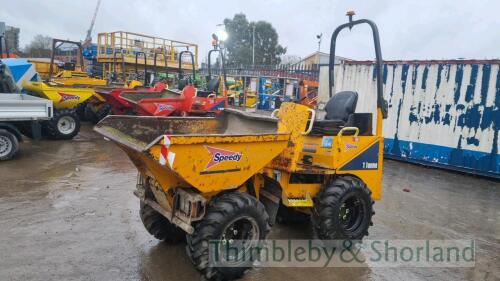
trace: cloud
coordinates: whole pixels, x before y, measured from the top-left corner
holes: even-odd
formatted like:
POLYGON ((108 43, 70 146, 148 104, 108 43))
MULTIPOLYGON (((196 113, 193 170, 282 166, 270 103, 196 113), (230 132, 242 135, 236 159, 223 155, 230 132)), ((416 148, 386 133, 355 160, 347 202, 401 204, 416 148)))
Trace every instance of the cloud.
MULTIPOLYGON (((357 18, 363 17, 373 19, 378 25, 380 30, 384 57, 390 59, 410 59, 495 58, 499 57, 499 49, 500 37, 495 33, 500 23, 500 18, 496 14, 500 7, 500 2, 491 0, 478 2, 469 0, 413 1, 380 0, 376 1, 309 0, 301 1, 296 0, 244 1, 240 0, 206 1, 186 0, 180 1, 166 0, 102 0, 101 8, 98 14, 93 34, 94 39, 97 33, 120 30, 137 32, 172 39, 196 43, 200 46, 200 53, 205 55, 210 46, 210 36, 225 17, 232 17, 235 13, 244 12, 251 21, 265 20, 271 22, 278 32, 281 45, 288 46, 288 54, 303 57, 317 50, 316 34, 323 33, 322 51, 327 51, 329 47, 329 38, 336 25, 346 22, 345 11, 352 9, 357 12, 357 18)), ((21 45, 27 44, 35 34, 41 34, 63 39, 84 40, 97 1, 81 0, 48 0, 42 1, 20 0, 0 0, 3 4, 0 13, 0 18, 8 24, 21 28, 21 45)), ((360 28, 352 32, 343 33, 339 40, 338 55, 361 59, 374 57, 369 28, 360 28)))

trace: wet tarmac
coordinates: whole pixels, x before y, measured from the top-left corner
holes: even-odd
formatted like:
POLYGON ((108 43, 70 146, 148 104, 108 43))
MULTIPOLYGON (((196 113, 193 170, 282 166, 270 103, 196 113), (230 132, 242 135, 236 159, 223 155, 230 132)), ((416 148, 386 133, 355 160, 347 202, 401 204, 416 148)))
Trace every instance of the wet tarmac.
MULTIPOLYGON (((132 193, 136 179, 136 170, 120 150, 91 131, 90 126, 85 126, 79 136, 72 141, 50 141, 28 142, 21 145, 21 153, 15 160, 0 163, 0 280, 202 280, 185 255, 184 245, 169 245, 155 240, 143 227, 138 214, 139 201, 132 193)), ((374 226, 370 227, 370 239, 476 239, 476 266, 467 268, 373 268, 368 266, 359 268, 260 268, 249 271, 243 280, 469 280, 500 280, 500 183, 489 180, 392 161, 385 161, 383 199, 375 204, 374 226)), ((276 225, 271 232, 271 238, 284 239, 306 239, 311 237, 309 225, 276 225)))

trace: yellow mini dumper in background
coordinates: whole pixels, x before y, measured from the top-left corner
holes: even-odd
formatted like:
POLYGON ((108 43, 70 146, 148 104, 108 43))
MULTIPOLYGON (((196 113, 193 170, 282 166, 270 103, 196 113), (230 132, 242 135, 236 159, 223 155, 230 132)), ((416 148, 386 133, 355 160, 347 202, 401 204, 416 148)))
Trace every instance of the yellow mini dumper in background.
MULTIPOLYGON (((96 123, 109 113, 110 107, 103 96, 96 91, 96 89, 103 91, 116 88, 130 88, 143 85, 138 81, 123 81, 124 84, 114 84, 108 85, 106 80, 91 77, 84 71, 84 59, 82 46, 80 42, 57 39, 52 39, 52 47, 51 58, 49 62, 43 62, 32 60, 38 70, 44 73, 45 81, 23 81, 23 87, 29 94, 51 100, 54 105, 54 117, 50 120, 46 121, 42 123, 42 129, 43 135, 53 139, 71 139, 78 134, 81 121, 89 121, 96 123), (76 47, 77 60, 73 70, 60 70, 55 62, 55 56, 56 52, 64 43, 76 47)), ((22 131, 26 133, 27 129, 22 131)))
MULTIPOLYGON (((324 240, 350 239, 359 240, 368 234, 368 228, 372 224, 373 202, 381 198, 383 154, 382 118, 386 116, 386 104, 382 95, 382 62, 377 27, 369 20, 352 20, 351 14, 349 22, 337 28, 332 36, 330 74, 333 75, 336 37, 341 30, 362 23, 368 23, 373 31, 377 60, 377 96, 376 128, 372 128, 372 113, 355 113, 358 93, 345 91, 333 95, 327 104, 325 120, 316 120, 315 111, 303 105, 285 102, 271 117, 256 117, 229 108, 216 118, 199 118, 108 116, 96 126, 95 130, 115 143, 125 151, 139 172, 136 194, 141 202, 140 215, 146 229, 157 238, 169 242, 177 242, 187 237, 187 252, 196 268, 209 280, 224 280, 237 278, 253 265, 250 260, 236 264, 228 257, 222 256, 220 264, 209 263, 213 251, 209 247, 209 241, 219 241, 221 246, 238 240, 244 254, 250 254, 248 245, 258 245, 266 237, 275 221, 279 208, 289 209, 310 215, 316 238, 324 240)), ((330 87, 334 81, 330 75, 330 87)))
POLYGON ((53 139, 71 139, 78 134, 80 127, 81 116, 86 105, 91 101, 95 100, 102 104, 106 101, 96 93, 92 87, 106 85, 106 81, 89 77, 83 72, 84 64, 81 43, 67 40, 52 39, 52 48, 50 63, 32 61, 35 65, 38 71, 46 74, 46 81, 23 81, 23 88, 27 93, 53 101, 54 107, 54 112, 53 119, 42 122, 42 129, 43 135, 53 139), (74 71, 61 70, 57 74, 53 75, 55 70, 59 68, 55 65, 55 56, 56 50, 63 44, 69 44, 77 46, 77 61, 79 61, 75 67, 74 71))

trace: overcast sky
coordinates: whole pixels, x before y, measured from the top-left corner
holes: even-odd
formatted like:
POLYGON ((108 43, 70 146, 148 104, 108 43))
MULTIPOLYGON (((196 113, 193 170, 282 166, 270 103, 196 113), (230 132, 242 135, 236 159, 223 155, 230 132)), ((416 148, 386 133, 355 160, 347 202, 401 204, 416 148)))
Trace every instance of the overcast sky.
MULTIPOLYGON (((312 0, 308 1, 288 0, 240 0, 208 1, 183 0, 179 1, 167 0, 102 0, 93 33, 94 41, 98 32, 121 31, 131 31, 171 39, 196 43, 200 46, 203 58, 210 45, 210 36, 216 29, 217 24, 239 12, 245 13, 250 21, 264 20, 272 23, 279 35, 279 42, 288 48, 287 54, 303 57, 317 50, 316 34, 324 33, 321 51, 328 51, 331 33, 337 25, 346 22, 345 11, 355 9, 358 18, 369 18, 377 23, 381 34, 382 50, 385 59, 409 59, 498 58, 500 51, 500 1, 436 0, 405 1, 397 0, 312 0)), ((35 34, 42 34, 57 38, 75 40, 84 40, 97 0, 0 0, 0 21, 5 21, 9 25, 21 28, 21 46, 27 44, 35 34)), ((368 28, 360 28, 352 32, 345 32, 340 39, 344 39, 339 44, 338 55, 358 59, 364 59, 373 57, 373 49, 368 28)))

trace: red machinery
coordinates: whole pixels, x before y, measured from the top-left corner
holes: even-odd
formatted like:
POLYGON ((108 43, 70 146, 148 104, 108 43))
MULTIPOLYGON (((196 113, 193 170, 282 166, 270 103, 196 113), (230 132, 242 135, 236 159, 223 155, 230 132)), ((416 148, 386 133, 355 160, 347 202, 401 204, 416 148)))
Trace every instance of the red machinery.
POLYGON ((189 115, 207 115, 212 116, 220 113, 227 106, 228 102, 228 97, 224 95, 225 96, 217 96, 215 92, 211 92, 198 90, 192 85, 188 85, 183 91, 182 95, 183 94, 186 100, 185 105, 184 111, 180 114, 184 116, 189 115))
POLYGON ((123 99, 121 96, 122 93, 146 94, 146 96, 142 95, 141 94, 142 98, 156 98, 161 97, 162 92, 167 88, 166 84, 159 82, 155 86, 151 88, 143 87, 138 87, 133 89, 127 88, 97 88, 96 92, 102 96, 111 107, 111 113, 114 115, 127 115, 132 113, 132 107, 127 100, 123 99))
MULTIPOLYGON (((225 90, 226 80, 224 71, 224 87, 223 96, 217 96, 220 81, 219 78, 211 79, 211 75, 210 70, 208 80, 209 87, 204 90, 196 88, 192 83, 195 79, 196 75, 194 65, 194 55, 189 51, 182 51, 179 55, 179 83, 178 87, 180 92, 169 90, 164 83, 157 83, 154 88, 143 90, 119 89, 105 89, 99 92, 106 100, 111 107, 111 112, 116 115, 127 115, 131 114, 145 116, 168 116, 172 115, 185 116, 193 115, 200 116, 213 116, 219 113, 227 106, 228 100, 225 90), (193 66, 192 79, 184 79, 181 66, 181 59, 184 54, 189 55, 193 66)), ((211 53, 220 50, 214 49, 209 52, 209 63, 211 53)), ((137 65, 137 56, 136 58, 136 67, 137 65)))
POLYGON ((122 92, 119 97, 126 101, 136 115, 154 116, 164 116, 175 115, 184 116, 193 115, 212 116, 221 112, 227 106, 227 97, 218 97, 213 93, 206 92, 197 90, 193 85, 186 85, 180 94, 172 90, 164 89, 161 93, 155 94, 144 92, 145 93, 122 92))
MULTIPOLYGON (((142 92, 126 91, 111 93, 107 96, 108 103, 112 104, 114 114, 134 114, 146 116, 169 116, 171 115, 184 116, 194 115, 199 116, 213 116, 221 112, 227 105, 228 99, 225 91, 226 87, 225 71, 223 76, 224 90, 222 96, 217 96, 220 81, 219 78, 211 79, 210 67, 209 66, 208 86, 206 90, 198 89, 191 83, 195 80, 196 74, 194 66, 194 56, 191 52, 186 50, 179 53, 179 65, 178 72, 179 83, 178 87, 181 92, 174 91, 164 88, 158 91, 150 91, 142 92), (192 79, 185 79, 181 67, 181 59, 183 55, 189 55, 193 66, 192 73, 192 79)), ((219 48, 209 51, 209 64, 212 52, 216 51, 220 52, 219 48)))

